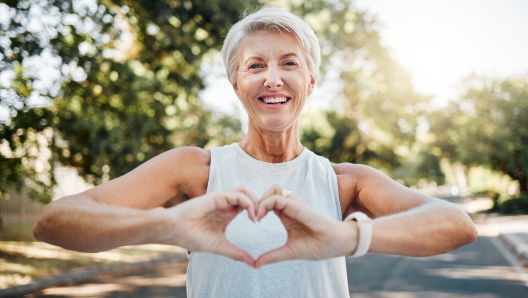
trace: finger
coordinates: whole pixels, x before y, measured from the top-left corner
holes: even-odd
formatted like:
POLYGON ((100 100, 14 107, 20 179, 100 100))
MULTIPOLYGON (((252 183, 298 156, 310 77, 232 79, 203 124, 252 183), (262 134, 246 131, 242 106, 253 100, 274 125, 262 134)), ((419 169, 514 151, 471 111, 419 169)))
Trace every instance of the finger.
MULTIPOLYGON (((250 187, 247 185, 243 185, 243 186, 236 188, 235 191, 238 191, 244 193, 253 203, 255 207, 255 211, 259 201, 257 198, 250 187)), ((256 215, 255 213, 254 215, 256 215)))
POLYGON ((256 210, 254 202, 243 193, 239 192, 232 191, 234 192, 226 192, 220 193, 223 195, 219 199, 215 200, 216 205, 216 209, 223 210, 238 206, 246 210, 247 210, 249 218, 254 221, 256 220, 256 210))
POLYGON ((332 218, 316 210, 300 200, 286 198, 279 195, 274 195, 259 203, 257 214, 257 220, 261 219, 270 211, 280 211, 282 215, 285 215, 315 230, 319 230, 325 227, 326 225, 332 218))
POLYGON ((287 260, 295 259, 290 249, 289 249, 286 245, 281 247, 263 254, 255 261, 255 263, 254 267, 258 269, 259 268, 266 264, 282 261, 287 260))
POLYGON ((255 261, 251 255, 246 251, 245 251, 234 245, 226 241, 225 242, 215 253, 226 256, 235 260, 243 262, 252 267, 255 267, 255 261))
POLYGON ((283 186, 279 184, 275 184, 270 188, 264 192, 265 193, 261 196, 261 200, 262 200, 273 195, 276 195, 281 193, 284 188, 283 186))
POLYGON ((283 196, 283 197, 291 199, 299 200, 301 199, 299 199, 291 193, 291 190, 289 190, 289 194, 286 195, 286 197, 283 193, 284 190, 288 190, 286 188, 278 184, 276 184, 271 188, 266 191, 261 197, 261 199, 259 202, 259 203, 264 200, 272 196, 277 195, 283 196))
POLYGON ((278 195, 273 195, 260 201, 258 206, 257 213, 257 220, 261 220, 269 211, 275 210, 282 211, 287 208, 292 212, 298 207, 297 204, 300 204, 300 201, 295 200, 291 200, 282 196, 278 195))

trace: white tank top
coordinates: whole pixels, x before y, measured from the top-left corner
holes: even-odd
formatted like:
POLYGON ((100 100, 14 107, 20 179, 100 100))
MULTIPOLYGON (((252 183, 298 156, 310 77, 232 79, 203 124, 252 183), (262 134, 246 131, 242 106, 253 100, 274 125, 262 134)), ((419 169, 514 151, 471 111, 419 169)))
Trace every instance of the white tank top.
MULTIPOLYGON (((226 257, 210 253, 192 252, 189 256, 189 263, 187 271, 187 296, 191 298, 223 297, 268 297, 272 298, 285 297, 349 297, 345 257, 340 257, 317 261, 301 260, 286 261, 265 265, 258 270, 226 257)), ((342 219, 336 175, 330 163, 326 158, 318 156, 305 148, 300 155, 293 160, 282 163, 268 163, 253 159, 237 143, 211 150, 211 162, 207 192, 225 190, 248 184, 258 198, 273 185, 277 183, 291 190, 294 195, 319 211, 338 220, 342 219)), ((258 225, 252 222, 245 211, 236 216, 226 229, 226 237, 228 241, 248 251, 255 259, 265 252, 284 245, 287 238, 286 231, 277 216, 271 211, 258 225)))

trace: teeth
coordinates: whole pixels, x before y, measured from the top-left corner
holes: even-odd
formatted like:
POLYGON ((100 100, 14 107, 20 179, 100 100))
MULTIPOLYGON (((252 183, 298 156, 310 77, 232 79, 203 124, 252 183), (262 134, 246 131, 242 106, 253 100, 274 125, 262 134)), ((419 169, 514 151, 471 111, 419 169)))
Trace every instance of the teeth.
POLYGON ((266 104, 273 103, 282 103, 286 102, 287 98, 285 97, 279 97, 277 98, 263 98, 263 100, 266 104))

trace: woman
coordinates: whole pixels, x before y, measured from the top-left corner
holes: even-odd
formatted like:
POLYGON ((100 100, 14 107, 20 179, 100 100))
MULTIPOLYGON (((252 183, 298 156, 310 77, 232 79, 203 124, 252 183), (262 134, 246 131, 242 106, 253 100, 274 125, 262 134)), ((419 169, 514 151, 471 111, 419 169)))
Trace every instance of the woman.
POLYGON ((177 148, 156 157, 126 175, 79 194, 62 198, 48 205, 33 232, 37 239, 69 249, 87 252, 94 252, 132 244, 157 243, 179 245, 191 251, 187 276, 188 295, 194 297, 349 297, 344 256, 352 255, 359 256, 367 252, 417 256, 425 256, 444 253, 474 241, 477 235, 475 227, 465 212, 455 205, 417 193, 400 185, 373 168, 351 164, 334 164, 302 147, 298 135, 299 116, 315 85, 320 61, 318 40, 309 26, 299 18, 281 9, 265 8, 246 17, 230 29, 222 51, 228 77, 249 116, 248 134, 240 143, 206 151, 198 148, 177 148))

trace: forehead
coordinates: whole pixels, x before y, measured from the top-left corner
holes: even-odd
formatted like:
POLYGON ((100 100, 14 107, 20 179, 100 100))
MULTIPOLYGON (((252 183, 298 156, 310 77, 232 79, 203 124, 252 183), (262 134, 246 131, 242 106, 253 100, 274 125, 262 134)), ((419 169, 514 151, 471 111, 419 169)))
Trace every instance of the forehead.
POLYGON ((304 61, 304 50, 299 40, 295 35, 284 30, 279 31, 273 30, 275 31, 262 31, 249 35, 242 43, 239 51, 241 60, 242 62, 253 57, 258 57, 264 59, 268 59, 277 58, 285 54, 294 54, 304 61))

